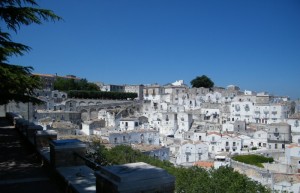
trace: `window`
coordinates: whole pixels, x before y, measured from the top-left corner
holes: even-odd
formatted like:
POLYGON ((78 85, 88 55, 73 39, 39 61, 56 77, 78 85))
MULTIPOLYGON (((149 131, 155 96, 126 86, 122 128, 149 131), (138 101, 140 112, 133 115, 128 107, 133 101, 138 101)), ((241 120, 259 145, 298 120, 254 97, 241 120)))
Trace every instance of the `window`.
POLYGON ((213 135, 212 140, 213 141, 215 141, 215 137, 213 135))
POLYGON ((123 138, 123 142, 126 142, 126 139, 124 135, 123 138))
POLYGON ((114 143, 118 143, 118 142, 117 138, 114 138, 114 143))
POLYGON ((285 149, 285 144, 282 144, 282 149, 285 149))
POLYGON ((278 144, 275 144, 275 149, 279 148, 278 147, 278 144))
POLYGON ((201 160, 202 153, 198 153, 198 160, 201 160))
POLYGON ((236 146, 236 142, 233 142, 233 146, 236 146))
POLYGON ((226 142, 226 146, 229 146, 229 142, 226 142))
POLYGON ((140 139, 141 139, 141 143, 144 143, 144 136, 145 135, 141 134, 140 139))
POLYGON ((200 135, 199 137, 199 141, 201 141, 202 137, 200 135))

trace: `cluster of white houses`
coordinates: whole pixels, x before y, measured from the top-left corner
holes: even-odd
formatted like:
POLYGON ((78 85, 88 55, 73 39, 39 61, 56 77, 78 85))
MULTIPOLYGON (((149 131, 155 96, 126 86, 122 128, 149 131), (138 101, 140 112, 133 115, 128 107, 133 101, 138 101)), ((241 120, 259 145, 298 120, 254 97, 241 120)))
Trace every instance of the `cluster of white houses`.
MULTIPOLYGON (((133 144, 156 145, 170 148, 170 159, 174 164, 183 165, 191 165, 200 160, 209 160, 220 154, 237 154, 250 152, 254 150, 285 150, 288 144, 300 142, 300 135, 299 116, 300 106, 297 101, 293 106, 288 97, 276 97, 264 92, 258 93, 247 91, 241 92, 238 87, 230 85, 226 89, 222 88, 190 88, 183 84, 183 81, 176 81, 175 83, 162 86, 157 84, 153 85, 144 85, 142 92, 139 88, 139 94, 144 99, 139 101, 139 107, 131 116, 125 117, 119 116, 110 109, 101 109, 98 113, 98 117, 82 124, 82 132, 86 134, 97 134, 107 139, 113 144, 133 144), (102 127, 94 126, 93 121, 103 121, 102 127)), ((102 88, 115 88, 110 85, 102 88)))
MULTIPOLYGON (((47 102, 46 106, 35 111, 33 117, 38 121, 49 116, 53 119, 63 120, 81 124, 81 133, 87 135, 98 135, 107 140, 112 144, 129 144, 136 148, 146 149, 148 154, 164 160, 168 159, 176 165, 190 166, 199 161, 211 160, 220 155, 245 154, 253 152, 270 152, 274 151, 283 152, 285 158, 283 162, 300 169, 300 101, 290 101, 288 97, 279 97, 271 95, 265 92, 257 93, 250 91, 241 92, 237 86, 230 85, 226 88, 215 87, 210 89, 206 88, 190 88, 181 81, 176 81, 175 83, 164 85, 111 85, 97 84, 105 91, 137 92, 139 97, 128 105, 128 101, 124 101, 124 106, 119 103, 113 107, 100 100, 83 100, 69 99, 66 93, 55 91, 39 91, 39 97, 47 102)), ((108 104, 113 104, 111 100, 108 104)))
POLYGON ((237 154, 257 149, 285 149, 287 144, 300 142, 300 129, 299 118, 300 106, 298 101, 293 105, 287 97, 277 97, 264 93, 257 93, 250 91, 241 92, 237 86, 231 85, 226 88, 215 87, 211 89, 205 88, 190 88, 181 81, 162 86, 157 84, 151 85, 108 85, 100 84, 102 90, 115 91, 129 91, 138 93, 138 100, 133 101, 138 107, 131 113, 125 115, 114 108, 92 108, 103 105, 104 101, 90 100, 80 100, 68 99, 67 94, 63 92, 53 91, 38 91, 39 97, 47 102, 46 111, 40 110, 33 115, 37 119, 50 116, 54 119, 72 121, 78 124, 78 119, 81 118, 81 133, 88 135, 100 135, 114 144, 135 144, 156 145, 170 148, 170 158, 173 163, 180 165, 190 165, 200 160, 208 160, 221 153, 237 154), (83 110, 85 106, 92 107, 88 110, 83 110))

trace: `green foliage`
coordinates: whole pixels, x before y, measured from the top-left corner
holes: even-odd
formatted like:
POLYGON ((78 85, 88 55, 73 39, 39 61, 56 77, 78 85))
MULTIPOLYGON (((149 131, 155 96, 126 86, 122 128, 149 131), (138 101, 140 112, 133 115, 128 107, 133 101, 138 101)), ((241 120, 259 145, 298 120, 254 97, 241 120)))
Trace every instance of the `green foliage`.
POLYGON ((209 78, 205 75, 203 75, 199 77, 200 76, 198 76, 190 82, 193 88, 194 87, 198 88, 202 87, 207 88, 212 88, 214 86, 214 82, 209 78))
POLYGON ((241 174, 228 167, 221 167, 218 169, 205 170, 205 169, 198 167, 192 167, 188 168, 180 167, 176 167, 168 161, 161 161, 152 157, 142 154, 140 151, 134 150, 129 146, 122 145, 116 146, 108 150, 102 145, 96 142, 90 146, 96 151, 87 155, 94 160, 102 166, 113 165, 137 162, 144 162, 164 169, 174 176, 176 177, 175 191, 178 193, 239 193, 270 193, 271 191, 265 187, 258 183, 250 180, 247 176, 241 174))
POLYGON ((19 102, 30 102, 37 103, 41 102, 33 96, 33 90, 40 87, 40 82, 38 78, 34 77, 31 73, 33 69, 32 67, 25 67, 8 63, 8 59, 12 56, 21 56, 30 50, 30 47, 13 41, 11 38, 10 31, 14 32, 16 33, 20 28, 23 25, 27 26, 31 24, 41 24, 42 21, 57 20, 62 19, 49 10, 37 8, 38 6, 35 0, 0 0, 0 20, 4 21, 5 25, 1 25, 0 30, 0 76, 1 80, 0 85, 0 104, 5 104, 12 100, 19 102))
POLYGON ((133 93, 117 92, 111 92, 93 91, 84 91, 72 90, 67 92, 69 97, 72 98, 79 98, 102 99, 118 99, 123 100, 128 99, 128 98, 132 100, 137 97, 137 93, 133 93))
POLYGON ((40 84, 39 77, 35 76, 32 76, 30 72, 31 72, 32 68, 30 67, 26 67, 4 64, 3 62, 0 66, 0 81, 1 79, 0 88, 0 105, 2 105, 7 103, 12 99, 19 102, 25 102, 40 103, 41 101, 34 97, 34 89, 40 87, 40 84))
POLYGON ((69 79, 63 78, 58 77, 55 81, 54 84, 54 89, 57 90, 64 91, 77 90, 94 91, 99 91, 99 87, 96 84, 88 82, 86 79, 80 79, 80 80, 68 78, 69 79))
POLYGON ((262 163, 266 163, 270 162, 270 163, 274 161, 274 160, 275 159, 266 157, 259 155, 236 155, 238 156, 234 156, 232 159, 236 161, 242 162, 247 164, 254 165, 258 167, 263 167, 262 163))

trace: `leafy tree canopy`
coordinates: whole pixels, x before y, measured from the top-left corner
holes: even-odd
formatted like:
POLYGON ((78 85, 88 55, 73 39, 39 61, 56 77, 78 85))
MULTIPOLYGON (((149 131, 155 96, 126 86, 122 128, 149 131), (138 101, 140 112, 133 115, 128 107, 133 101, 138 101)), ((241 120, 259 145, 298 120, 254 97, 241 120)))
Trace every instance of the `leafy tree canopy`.
POLYGON ((201 75, 203 76, 198 76, 190 82, 193 88, 194 87, 198 88, 202 87, 207 88, 212 88, 214 86, 214 82, 208 77, 205 75, 201 75))
POLYGON ((65 91, 76 90, 80 90, 95 91, 99 91, 99 87, 96 84, 88 82, 86 79, 81 79, 79 80, 73 79, 57 78, 54 83, 54 89, 57 90, 65 91))
POLYGON ((176 180, 175 187, 175 192, 202 193, 234 193, 232 192, 239 193, 258 193, 256 192, 264 193, 268 193, 272 192, 269 189, 257 182, 253 181, 246 176, 239 173, 228 167, 221 167, 218 169, 214 169, 206 170, 202 168, 198 167, 182 168, 184 167, 176 167, 168 161, 161 161, 152 157, 143 154, 137 150, 133 150, 130 146, 122 145, 116 146, 110 149, 106 148, 98 142, 94 142, 90 147, 95 151, 90 151, 94 153, 88 154, 88 157, 92 159, 102 166, 113 165, 137 162, 144 162, 164 169, 174 176, 175 176, 176 180))
POLYGON ((41 85, 39 80, 40 79, 31 75, 33 68, 28 66, 26 67, 9 63, 9 58, 12 56, 21 56, 30 50, 29 46, 14 42, 11 38, 11 32, 17 33, 21 26, 27 26, 31 24, 42 24, 42 21, 51 21, 62 20, 59 16, 55 15, 51 10, 37 8, 38 4, 33 0, 0 0, 0 20, 6 24, 0 26, 0 76, 1 80, 0 85, 0 105, 5 104, 12 100, 19 102, 31 102, 36 103, 40 101, 33 96, 33 90, 41 85))

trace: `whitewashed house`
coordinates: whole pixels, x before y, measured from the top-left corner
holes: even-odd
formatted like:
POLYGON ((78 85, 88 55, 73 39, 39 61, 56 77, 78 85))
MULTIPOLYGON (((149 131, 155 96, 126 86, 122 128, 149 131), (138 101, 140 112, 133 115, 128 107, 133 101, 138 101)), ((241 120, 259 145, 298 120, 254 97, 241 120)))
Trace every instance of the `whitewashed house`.
POLYGON ((195 162, 203 160, 208 160, 208 145, 204 143, 200 142, 193 142, 189 140, 184 142, 181 144, 179 151, 176 156, 176 163, 177 165, 192 166, 194 163, 195 162))
POLYGON ((240 137, 232 135, 224 134, 221 137, 221 142, 220 147, 222 152, 223 151, 234 153, 240 153, 242 148, 242 139, 240 137))
POLYGON ((290 144, 292 141, 291 131, 291 127, 289 124, 285 123, 273 123, 268 125, 268 136, 267 140, 268 144, 268 149, 285 149, 285 145, 288 144, 290 144))
POLYGON ((287 122, 290 126, 291 124, 291 129, 292 133, 299 133, 300 135, 300 120, 297 118, 289 118, 288 120, 287 118, 287 122))
POLYGON ((176 130, 177 130, 178 124, 178 117, 176 113, 170 112, 165 112, 160 114, 162 115, 161 121, 160 130, 159 129, 161 135, 174 135, 176 130))
POLYGON ((194 132, 194 134, 192 140, 196 142, 199 141, 203 142, 208 141, 206 139, 207 133, 203 131, 198 131, 194 132))
POLYGON ((253 140, 254 142, 253 138, 247 135, 239 135, 240 139, 241 137, 242 143, 242 148, 250 148, 254 146, 253 140))
POLYGON ((300 145, 298 144, 290 144, 292 145, 287 145, 285 152, 285 157, 287 165, 290 165, 297 168, 299 172, 300 166, 300 145))
POLYGON ((120 120, 120 127, 121 131, 128 131, 137 130, 139 127, 139 119, 137 118, 123 118, 121 119, 120 120))
POLYGON ((100 133, 98 132, 100 129, 105 127, 105 121, 103 120, 98 120, 96 121, 87 121, 82 123, 82 127, 81 132, 85 134, 86 135, 96 135, 100 133))
POLYGON ((287 118, 288 110, 287 106, 282 104, 256 104, 254 108, 254 114, 253 116, 255 120, 253 121, 256 123, 269 124, 273 123, 277 123, 282 122, 287 118))
POLYGON ((178 130, 183 131, 189 131, 190 128, 193 121, 192 116, 192 114, 187 113, 183 112, 179 112, 177 115, 178 126, 178 130))
POLYGON ((227 122, 225 123, 223 123, 222 126, 222 132, 233 132, 234 130, 234 124, 227 122))
POLYGON ((212 153, 216 153, 221 151, 221 149, 222 137, 220 133, 216 132, 211 132, 207 133, 207 134, 205 143, 208 144, 209 148, 209 152, 212 153))
POLYGON ((164 88, 161 86, 157 84, 153 84, 155 85, 148 85, 144 86, 143 91, 144 96, 144 100, 158 101, 160 101, 162 93, 163 95, 164 93, 164 88))
POLYGON ((215 123, 219 123, 220 121, 219 116, 220 118, 220 109, 210 108, 201 108, 201 116, 202 116, 204 121, 214 122, 215 123))
POLYGON ((116 126, 116 124, 115 113, 112 111, 107 110, 103 109, 99 111, 98 114, 98 119, 106 120, 105 121, 105 126, 108 127, 112 127, 116 126))
POLYGON ((244 121, 248 123, 253 122, 253 114, 254 106, 252 102, 248 101, 244 101, 242 102, 232 102, 230 107, 231 115, 231 122, 238 121, 244 121))
POLYGON ((263 148, 267 148, 267 142, 268 136, 268 132, 264 130, 257 130, 259 131, 255 131, 253 135, 253 145, 254 147, 263 148))

